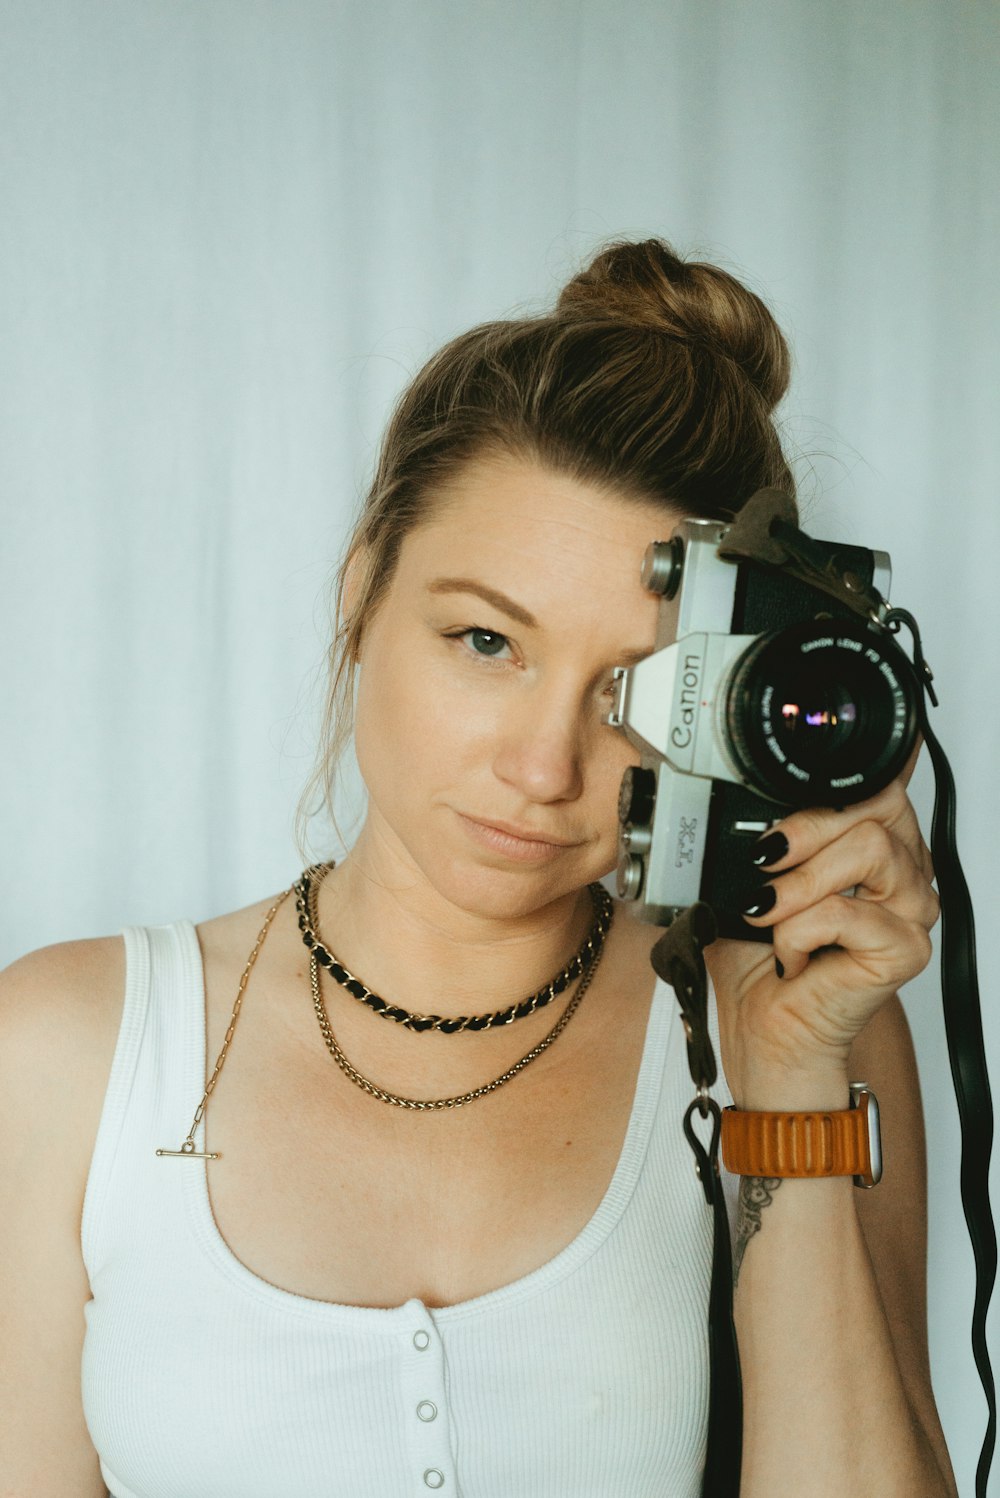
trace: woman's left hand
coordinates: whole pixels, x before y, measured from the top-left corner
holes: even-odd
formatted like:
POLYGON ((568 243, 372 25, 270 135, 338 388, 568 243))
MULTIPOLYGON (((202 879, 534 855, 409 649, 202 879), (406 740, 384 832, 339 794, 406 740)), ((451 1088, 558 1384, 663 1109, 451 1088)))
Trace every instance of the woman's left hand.
POLYGON ((847 1092, 844 1083, 852 1041, 897 989, 927 966, 932 951, 929 932, 939 916, 931 860, 905 789, 918 757, 916 749, 902 775, 874 798, 842 810, 813 809, 792 813, 773 828, 787 840, 787 850, 762 869, 776 895, 774 906, 749 923, 773 929, 774 945, 719 940, 706 950, 706 960, 717 992, 724 1068, 738 1106, 751 1108, 826 1107, 847 1092))

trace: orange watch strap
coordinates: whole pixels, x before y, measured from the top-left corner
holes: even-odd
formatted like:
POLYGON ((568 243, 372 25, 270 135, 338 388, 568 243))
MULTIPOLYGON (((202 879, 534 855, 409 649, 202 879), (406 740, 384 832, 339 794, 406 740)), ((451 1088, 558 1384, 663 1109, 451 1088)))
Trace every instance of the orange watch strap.
POLYGON ((873 1186, 881 1177, 881 1153, 877 1101, 865 1084, 851 1084, 853 1107, 840 1111, 790 1112, 746 1111, 730 1107, 723 1109, 721 1131, 722 1158, 727 1169, 736 1175, 779 1178, 818 1178, 851 1175, 858 1185, 873 1186))

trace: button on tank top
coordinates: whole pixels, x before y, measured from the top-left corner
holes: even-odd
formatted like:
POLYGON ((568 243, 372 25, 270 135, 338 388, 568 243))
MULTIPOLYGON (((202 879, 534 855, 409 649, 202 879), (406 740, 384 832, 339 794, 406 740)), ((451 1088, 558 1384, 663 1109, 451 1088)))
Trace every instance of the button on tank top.
MULTIPOLYGON (((218 1232, 211 1210, 205 1170, 225 1167, 198 1159, 155 1157, 157 1147, 179 1148, 206 1080, 204 982, 196 928, 185 921, 124 931, 128 971, 123 1015, 85 1192, 81 1245, 93 1295, 86 1307, 82 1383, 85 1418, 112 1498, 425 1498, 429 1491, 460 1498, 698 1498, 708 1406, 707 1318, 712 1225, 681 1126, 692 1093, 678 1008, 669 987, 655 986, 628 1129, 613 1178, 593 1217, 567 1247, 532 1273, 473 1300, 431 1310, 416 1298, 391 1309, 353 1307, 299 1296, 262 1280, 237 1259, 218 1232)), ((732 1100, 721 1080, 715 1094, 722 1105, 732 1100)), ((718 1055, 715 998, 709 1011, 718 1055)))

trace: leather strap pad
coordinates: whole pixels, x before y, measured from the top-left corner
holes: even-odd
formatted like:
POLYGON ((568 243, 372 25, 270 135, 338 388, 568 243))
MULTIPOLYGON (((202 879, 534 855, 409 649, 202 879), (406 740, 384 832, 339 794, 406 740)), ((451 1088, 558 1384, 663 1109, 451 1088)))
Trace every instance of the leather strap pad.
POLYGON ((836 1176, 861 1176, 870 1172, 867 1122, 862 1109, 828 1112, 793 1112, 743 1111, 730 1107, 723 1111, 721 1135, 723 1162, 732 1173, 746 1176, 780 1178, 816 1178, 836 1176))

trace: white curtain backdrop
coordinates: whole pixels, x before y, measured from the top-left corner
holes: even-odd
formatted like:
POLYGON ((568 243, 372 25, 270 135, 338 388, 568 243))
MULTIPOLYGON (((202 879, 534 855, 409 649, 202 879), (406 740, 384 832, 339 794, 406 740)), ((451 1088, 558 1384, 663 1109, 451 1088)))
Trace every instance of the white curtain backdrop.
MULTIPOLYGON (((773 304, 794 346, 797 376, 783 413, 812 530, 892 552, 895 600, 917 613, 943 701, 936 720, 959 782, 959 839, 977 908, 986 1032, 994 1078, 1000 1078, 996 893, 998 694, 998 319, 1000 6, 982 0, 379 0, 0 0, 0 619, 2 667, 0 963, 40 944, 236 908, 284 887, 301 867, 291 817, 312 758, 327 630, 326 585, 394 394, 433 348, 473 322, 547 304, 569 272, 607 236, 657 233, 741 273, 773 304)), ((963 1495, 969 1493, 986 1415, 968 1344, 973 1268, 958 1193, 959 1141, 935 968, 904 993, 918 1049, 929 1133, 931 1350, 935 1386, 963 1495)), ((927 823, 932 789, 924 768, 915 790, 927 823)))

